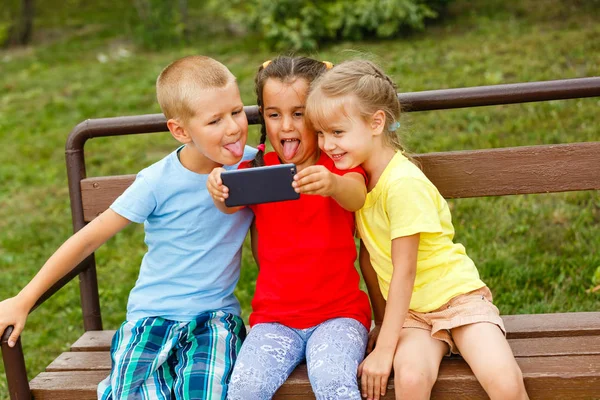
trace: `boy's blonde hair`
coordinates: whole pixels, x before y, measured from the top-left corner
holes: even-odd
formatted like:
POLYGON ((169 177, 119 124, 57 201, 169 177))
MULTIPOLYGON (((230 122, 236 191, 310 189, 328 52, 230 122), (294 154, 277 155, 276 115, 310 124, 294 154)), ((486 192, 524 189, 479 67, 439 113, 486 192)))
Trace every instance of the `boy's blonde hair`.
POLYGON ((363 118, 368 121, 376 111, 381 110, 385 113, 386 123, 384 131, 387 144, 399 150, 405 151, 396 133, 401 112, 401 106, 397 96, 397 88, 393 81, 375 64, 366 60, 353 60, 343 62, 324 74, 313 82, 307 101, 306 114, 315 127, 322 126, 327 126, 328 117, 327 113, 333 111, 330 107, 323 107, 323 103, 332 100, 335 105, 341 97, 353 96, 358 110, 363 118))
POLYGON ((157 99, 162 110, 167 119, 179 119, 186 120, 194 116, 195 111, 192 107, 192 102, 200 96, 200 91, 226 87, 230 83, 235 81, 234 75, 221 63, 209 57, 203 56, 187 56, 173 62, 166 67, 157 78, 156 85, 157 99))

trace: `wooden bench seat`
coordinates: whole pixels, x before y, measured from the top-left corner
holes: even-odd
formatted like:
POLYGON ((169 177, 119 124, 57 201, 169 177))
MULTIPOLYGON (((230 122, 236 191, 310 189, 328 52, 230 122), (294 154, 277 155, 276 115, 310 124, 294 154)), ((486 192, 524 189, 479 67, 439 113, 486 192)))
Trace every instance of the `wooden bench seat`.
MULTIPOLYGON (((533 399, 591 399, 600 395, 600 312, 584 312, 580 313, 566 313, 504 316, 509 343, 522 370, 529 395, 533 399)), ((35 399, 96 399, 96 385, 109 374, 110 366, 110 343, 115 331, 88 331, 71 346, 71 351, 63 353, 48 366, 45 371, 31 381, 30 385, 35 399)), ((444 358, 432 397, 434 399, 454 399, 458 398, 487 399, 486 395, 463 359, 459 357, 444 358)), ((298 367, 278 392, 275 399, 312 399, 305 364, 298 367)), ((394 383, 392 378, 389 383, 390 390, 384 399, 392 399, 394 383)))

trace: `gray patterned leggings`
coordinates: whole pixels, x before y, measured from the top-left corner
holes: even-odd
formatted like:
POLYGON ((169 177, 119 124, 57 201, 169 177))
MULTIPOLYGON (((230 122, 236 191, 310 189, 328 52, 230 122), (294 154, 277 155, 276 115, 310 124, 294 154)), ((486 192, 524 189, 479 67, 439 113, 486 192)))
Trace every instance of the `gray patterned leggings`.
POLYGON ((317 400, 342 399, 360 399, 357 377, 357 367, 364 358, 368 332, 360 322, 349 318, 336 318, 324 322, 314 327, 305 329, 293 329, 277 323, 264 323, 255 325, 243 343, 232 374, 227 398, 231 400, 257 400, 270 399, 299 363, 306 359, 309 379, 317 400))

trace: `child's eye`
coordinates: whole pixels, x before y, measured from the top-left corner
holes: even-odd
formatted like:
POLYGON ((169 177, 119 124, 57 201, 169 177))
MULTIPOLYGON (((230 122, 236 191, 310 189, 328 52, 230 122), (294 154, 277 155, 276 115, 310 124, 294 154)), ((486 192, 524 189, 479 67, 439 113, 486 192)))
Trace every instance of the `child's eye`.
POLYGON ((303 113, 301 112, 296 112, 295 111, 294 116, 299 117, 303 117, 303 113))
POLYGON ((232 114, 232 115, 236 115, 241 113, 241 110, 235 110, 237 111, 233 111, 232 114))
POLYGON ((277 113, 272 113, 267 115, 269 116, 267 117, 272 118, 276 118, 280 115, 277 113))
POLYGON ((339 130, 336 130, 334 131, 333 132, 334 135, 339 135, 343 134, 343 131, 339 130))
POLYGON ((220 118, 213 120, 209 122, 209 125, 213 125, 219 122, 220 120, 220 118))

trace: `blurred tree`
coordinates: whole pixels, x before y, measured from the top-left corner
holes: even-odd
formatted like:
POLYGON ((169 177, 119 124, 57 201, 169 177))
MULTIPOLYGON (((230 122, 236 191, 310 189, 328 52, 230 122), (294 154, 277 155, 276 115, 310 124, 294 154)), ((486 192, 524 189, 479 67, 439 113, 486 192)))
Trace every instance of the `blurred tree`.
POLYGON ((29 44, 31 42, 33 31, 33 23, 35 12, 35 0, 20 0, 20 11, 11 16, 10 10, 4 10, 8 13, 10 20, 4 27, 5 32, 4 36, 0 31, 0 43, 6 46, 20 46, 29 44))
POLYGON ((360 40, 366 38, 390 38, 408 31, 423 30, 427 21, 437 18, 452 0, 323 0, 319 1, 309 0, 230 0, 225 7, 222 0, 209 0, 208 4, 211 9, 221 13, 231 21, 259 34, 270 47, 279 50, 314 50, 323 42, 338 40, 360 40))
POLYGON ((138 21, 133 21, 134 32, 133 33, 134 40, 144 47, 153 50, 179 44, 185 41, 188 33, 187 24, 187 0, 180 0, 176 3, 169 0, 134 0, 133 3, 137 12, 138 21))

